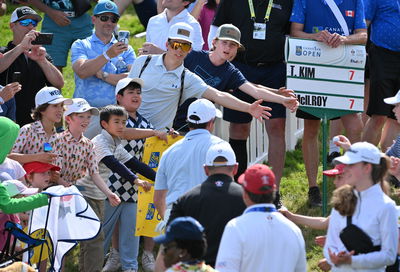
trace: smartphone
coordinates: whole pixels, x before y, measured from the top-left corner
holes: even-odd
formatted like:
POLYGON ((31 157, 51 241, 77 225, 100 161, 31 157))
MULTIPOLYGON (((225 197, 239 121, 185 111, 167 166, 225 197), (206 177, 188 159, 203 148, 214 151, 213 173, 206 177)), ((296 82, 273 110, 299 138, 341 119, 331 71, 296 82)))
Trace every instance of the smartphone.
POLYGON ((128 45, 129 43, 130 32, 128 31, 122 30, 118 32, 118 41, 121 42, 122 42, 128 45))
POLYGON ((30 43, 33 45, 48 45, 52 44, 52 42, 54 34, 52 33, 40 33, 36 38, 35 40, 30 43))
POLYGON ((13 73, 12 78, 12 82, 19 82, 20 84, 21 80, 21 72, 17 72, 17 71, 13 73))
POLYGON ((46 142, 46 143, 43 144, 44 153, 45 152, 51 152, 52 151, 52 147, 51 144, 46 142))

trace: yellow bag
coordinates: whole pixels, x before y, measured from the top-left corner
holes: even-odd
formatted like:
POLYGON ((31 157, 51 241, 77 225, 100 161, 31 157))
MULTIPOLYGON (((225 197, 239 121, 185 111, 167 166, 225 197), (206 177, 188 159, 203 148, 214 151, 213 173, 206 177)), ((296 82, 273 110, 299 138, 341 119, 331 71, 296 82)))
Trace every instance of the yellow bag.
MULTIPOLYGON (((159 233, 155 232, 155 228, 161 220, 160 216, 156 210, 153 202, 154 190, 153 185, 150 191, 145 192, 142 187, 139 187, 138 194, 137 214, 136 221, 136 229, 135 236, 141 236, 154 237, 159 235, 159 233)), ((179 136, 175 138, 168 136, 168 145, 165 141, 161 140, 157 137, 153 137, 146 139, 142 161, 148 165, 154 170, 157 171, 160 160, 163 153, 166 149, 179 140, 183 138, 183 136, 179 136)), ((147 181, 153 183, 153 182, 144 177, 139 174, 139 178, 147 181)))

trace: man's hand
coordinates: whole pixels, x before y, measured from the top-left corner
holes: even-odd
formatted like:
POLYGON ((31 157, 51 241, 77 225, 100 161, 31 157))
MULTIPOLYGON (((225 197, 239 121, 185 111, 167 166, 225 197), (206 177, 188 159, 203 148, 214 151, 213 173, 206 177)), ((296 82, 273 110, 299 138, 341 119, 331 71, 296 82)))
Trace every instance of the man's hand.
POLYGON ((320 260, 319 259, 318 266, 322 271, 329 271, 331 270, 331 266, 330 265, 325 258, 320 260))
POLYGON ((34 61, 38 62, 42 62, 46 60, 46 49, 43 47, 39 45, 33 45, 30 51, 25 53, 26 57, 27 56, 34 61))
POLYGON ((150 190, 152 185, 152 184, 146 181, 138 179, 136 179, 135 182, 136 185, 143 187, 144 191, 146 192, 150 190))
POLYGON ((313 34, 314 35, 313 38, 314 40, 322 42, 327 44, 329 39, 331 36, 331 35, 328 30, 323 30, 313 34))
POLYGON ((51 11, 46 14, 58 25, 61 26, 66 26, 72 23, 71 22, 71 21, 64 12, 58 10, 52 9, 51 10, 51 11))
POLYGON ((143 45, 143 47, 138 49, 138 54, 141 55, 157 54, 161 54, 165 52, 160 48, 154 44, 149 42, 145 42, 143 45))
POLYGON ((6 102, 14 97, 15 94, 20 91, 22 86, 17 82, 12 82, 14 83, 7 84, 0 92, 0 97, 6 102))
POLYGON ((33 30, 31 30, 26 34, 20 44, 20 45, 23 49, 25 53, 30 49, 32 48, 32 46, 31 42, 36 39, 36 38, 40 33, 40 32, 33 30))
POLYGON ((323 247, 325 245, 326 237, 327 236, 316 236, 314 240, 315 243, 321 247, 323 247))
POLYGON ((282 104, 292 112, 295 112, 299 106, 299 102, 298 102, 297 98, 292 98, 294 97, 288 98, 290 97, 285 97, 283 102, 282 104))
POLYGON ((113 58, 116 57, 128 49, 128 45, 122 42, 118 42, 114 44, 106 51, 106 53, 109 58, 113 58))
POLYGON ((280 95, 287 97, 292 97, 296 98, 296 96, 293 90, 291 89, 286 89, 286 87, 283 87, 279 88, 277 93, 280 95))
POLYGON ((328 251, 331 262, 336 265, 345 264, 351 264, 352 260, 352 256, 354 255, 354 250, 350 252, 342 251, 337 253, 331 252, 330 248, 328 248, 328 251))
POLYGON ((268 112, 272 110, 270 107, 268 107, 260 105, 263 101, 264 100, 260 99, 251 104, 249 107, 248 113, 250 114, 257 119, 261 121, 263 119, 269 119, 269 118, 271 115, 272 114, 268 112))
POLYGON ((168 145, 168 139, 167 137, 168 133, 164 131, 162 131, 154 130, 154 136, 158 137, 159 139, 164 140, 168 145))
POLYGON ((346 151, 349 149, 350 149, 351 143, 349 139, 346 136, 342 135, 338 135, 333 138, 333 143, 337 146, 341 147, 342 148, 346 151))
POLYGON ((119 205, 121 202, 120 198, 114 193, 111 192, 108 196, 107 194, 107 197, 110 203, 110 205, 114 207, 119 205))
POLYGON ((345 42, 347 38, 346 36, 343 36, 337 33, 332 33, 334 34, 331 34, 326 43, 333 48, 336 48, 341 45, 345 44, 345 42))

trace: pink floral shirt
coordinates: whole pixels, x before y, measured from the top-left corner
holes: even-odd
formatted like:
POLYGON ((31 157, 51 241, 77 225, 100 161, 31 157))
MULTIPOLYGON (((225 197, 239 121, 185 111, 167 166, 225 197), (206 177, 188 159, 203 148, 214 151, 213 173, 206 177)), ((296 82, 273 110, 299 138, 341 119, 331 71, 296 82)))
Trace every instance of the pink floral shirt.
MULTIPOLYGON (((40 153, 44 152, 43 146, 46 142, 52 145, 53 150, 52 152, 56 154, 60 154, 59 151, 59 141, 55 129, 53 129, 53 132, 49 137, 46 133, 41 122, 36 120, 35 122, 25 125, 20 129, 19 134, 12 149, 11 153, 32 154, 40 153)), ((55 165, 59 166, 58 161, 55 165)))
POLYGON ((59 134, 59 141, 62 152, 61 155, 61 169, 60 176, 66 181, 75 184, 76 180, 83 178, 86 174, 92 175, 99 172, 98 165, 95 155, 94 150, 94 146, 90 139, 83 136, 78 140, 73 137, 69 130, 67 130, 59 134))

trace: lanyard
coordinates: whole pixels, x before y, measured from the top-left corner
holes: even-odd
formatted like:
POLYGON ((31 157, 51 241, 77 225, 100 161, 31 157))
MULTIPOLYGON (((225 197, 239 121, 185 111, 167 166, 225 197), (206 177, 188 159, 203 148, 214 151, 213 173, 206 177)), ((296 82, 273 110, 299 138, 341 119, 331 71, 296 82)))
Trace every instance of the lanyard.
MULTIPOLYGON (((273 4, 273 0, 269 0, 269 1, 265 15, 264 19, 264 23, 265 22, 269 21, 270 16, 273 4)), ((248 0, 249 7, 250 9, 251 18, 255 23, 256 17, 256 15, 255 14, 253 0, 248 0)))
POLYGON ((245 213, 254 212, 276 212, 276 208, 272 207, 256 207, 252 208, 246 211, 245 213))

